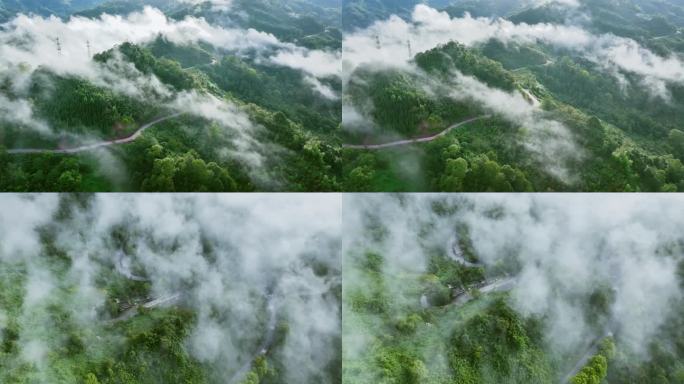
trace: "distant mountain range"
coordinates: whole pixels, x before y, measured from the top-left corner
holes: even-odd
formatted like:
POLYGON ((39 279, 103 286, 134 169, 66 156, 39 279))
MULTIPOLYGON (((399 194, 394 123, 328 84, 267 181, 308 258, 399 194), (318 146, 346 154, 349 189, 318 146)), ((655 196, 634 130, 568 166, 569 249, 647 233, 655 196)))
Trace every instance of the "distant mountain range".
POLYGON ((64 16, 80 10, 91 8, 107 1, 105 0, 17 0, 0 0, 0 21, 5 21, 15 14, 21 12, 45 15, 56 14, 54 15, 64 16))
MULTIPOLYGON (((425 4, 437 9, 445 10, 453 17, 460 17, 466 12, 476 17, 489 17, 494 16, 511 17, 513 21, 533 23, 540 22, 561 22, 566 19, 568 9, 556 6, 553 1, 515 0, 360 0, 345 0, 343 6, 343 24, 345 31, 360 27, 363 28, 380 19, 385 19, 394 14, 404 18, 409 17, 416 4, 425 4)), ((684 23, 684 1, 678 0, 579 0, 579 9, 583 11, 590 10, 597 11, 601 17, 607 17, 611 22, 616 19, 620 19, 618 23, 631 23, 630 17, 641 14, 654 14, 661 15, 670 23, 679 24, 684 23)))

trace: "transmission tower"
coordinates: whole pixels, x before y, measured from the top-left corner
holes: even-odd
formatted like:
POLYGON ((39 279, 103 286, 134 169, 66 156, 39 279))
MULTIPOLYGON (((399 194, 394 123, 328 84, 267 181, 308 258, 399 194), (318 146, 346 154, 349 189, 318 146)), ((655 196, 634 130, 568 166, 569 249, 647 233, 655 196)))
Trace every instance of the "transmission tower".
POLYGON ((407 40, 407 45, 408 49, 409 59, 411 59, 413 58, 411 42, 410 40, 407 40))
POLYGON ((381 44, 379 35, 376 35, 376 47, 379 51, 381 48, 381 44))
POLYGON ((57 39, 55 40, 58 53, 59 56, 63 55, 62 54, 62 48, 61 43, 59 38, 55 38, 57 39))
POLYGON ((89 40, 87 40, 87 52, 89 59, 91 56, 91 46, 89 40))

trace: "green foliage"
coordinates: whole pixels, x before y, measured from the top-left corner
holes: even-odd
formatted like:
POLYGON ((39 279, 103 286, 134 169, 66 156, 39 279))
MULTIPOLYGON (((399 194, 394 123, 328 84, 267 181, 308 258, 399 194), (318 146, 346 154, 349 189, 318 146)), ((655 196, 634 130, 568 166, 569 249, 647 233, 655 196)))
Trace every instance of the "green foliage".
POLYGON ((161 158, 155 159, 152 171, 142 183, 142 190, 147 191, 176 192, 208 192, 235 191, 237 187, 235 182, 230 175, 227 170, 212 162, 208 163, 199 158, 197 154, 191 151, 183 155, 172 155, 161 158))
POLYGON ((70 192, 111 190, 109 183, 94 172, 94 166, 83 159, 57 155, 47 155, 10 157, 0 146, 0 190, 11 192, 60 191, 70 192))
MULTIPOLYGON (((416 55, 415 62, 430 77, 397 71, 379 71, 361 67, 355 71, 349 82, 349 99, 359 109, 372 102, 372 117, 383 133, 396 132, 412 137, 436 131, 457 114, 448 114, 439 106, 444 97, 424 92, 425 84, 436 88, 456 70, 475 77, 491 87, 513 92, 523 87, 540 99, 548 117, 568 127, 582 155, 567 164, 570 180, 559 180, 545 172, 544 167, 518 144, 525 141, 525 132, 514 125, 491 119, 485 124, 471 124, 479 128, 479 133, 465 127, 445 138, 431 143, 375 153, 350 153, 345 172, 345 189, 360 191, 576 191, 681 191, 684 186, 682 159, 684 155, 684 140, 681 133, 681 118, 684 114, 684 90, 681 85, 669 82, 659 97, 634 73, 622 72, 616 77, 607 72, 603 66, 542 44, 505 44, 493 40, 474 48, 468 48, 455 41, 416 55), (418 169, 409 176, 406 166, 397 167, 398 160, 410 158, 418 169)), ((613 2, 588 2, 579 6, 593 13, 592 26, 598 30, 635 38, 664 57, 671 56, 676 48, 672 42, 682 40, 674 35, 649 39, 656 33, 672 33, 672 20, 684 21, 682 9, 665 4, 626 2, 624 9, 613 2)), ((517 21, 534 22, 563 21, 568 15, 558 7, 533 7, 511 18, 517 21)), ((484 1, 448 7, 454 15, 460 16, 459 9, 478 11, 487 8, 484 1)), ((459 119, 484 113, 471 106, 459 119)), ((374 142, 374 137, 352 137, 351 142, 374 142)), ((371 6, 353 2, 351 8, 371 6)))
POLYGON ((615 345, 611 337, 606 337, 600 342, 597 354, 590 358, 585 366, 574 376, 570 380, 570 384, 601 384, 607 376, 608 372, 608 362, 615 356, 615 345))
POLYGON ((584 367, 570 380, 571 384, 600 384, 605 377, 606 376, 608 367, 606 358, 601 355, 596 355, 589 360, 588 364, 584 367))
MULTIPOLYGON (((509 165, 501 165, 496 161, 485 154, 475 154, 469 151, 464 151, 458 140, 453 139, 450 144, 446 141, 434 144, 433 147, 443 147, 449 145, 441 151, 442 156, 434 159, 434 164, 444 164, 444 169, 436 186, 441 191, 453 192, 468 191, 491 192, 528 192, 534 189, 524 172, 509 165)), ((434 158, 438 152, 431 152, 434 158)))
POLYGON ((350 291, 348 299, 352 309, 357 312, 365 312, 378 314, 386 312, 389 308, 390 304, 390 298, 386 289, 382 269, 384 260, 381 254, 368 252, 359 257, 358 262, 368 282, 366 289, 354 289, 350 291))
POLYGON ((187 90, 195 88, 200 88, 195 79, 187 72, 183 70, 179 62, 165 58, 157 58, 147 49, 131 43, 125 43, 116 48, 96 55, 95 60, 102 63, 106 63, 111 60, 115 60, 118 54, 121 54, 127 62, 133 63, 138 70, 144 74, 153 74, 159 78, 162 82, 173 87, 177 90, 187 90))
POLYGON ((86 376, 85 380, 85 384, 100 384, 100 383, 95 374, 91 373, 88 373, 86 376))
POLYGON ((487 382, 547 383, 551 381, 551 370, 538 338, 537 323, 533 321, 525 321, 501 300, 497 300, 490 306, 485 314, 476 315, 462 327, 454 331, 449 348, 449 363, 456 376, 455 381, 461 383, 477 383, 486 382, 482 375, 487 375, 487 382))
POLYGON ((184 341, 194 320, 190 312, 179 310, 155 310, 154 313, 145 314, 141 317, 136 317, 126 322, 127 338, 123 353, 115 360, 106 359, 95 366, 98 379, 102 384, 113 383, 165 383, 172 382, 199 383, 206 382, 205 374, 201 366, 188 355, 183 346, 184 341))
POLYGON ((381 273, 384 262, 384 258, 380 254, 373 252, 366 252, 362 263, 362 267, 367 270, 378 273, 381 273))
POLYGON ((467 161, 461 157, 454 159, 449 157, 446 161, 446 167, 441 183, 442 189, 445 191, 462 191, 464 188, 464 184, 468 171, 469 165, 467 161))
POLYGON ((425 79, 411 73, 387 70, 379 72, 371 68, 362 68, 355 72, 348 85, 346 92, 350 97, 354 105, 363 106, 370 100, 374 106, 372 114, 373 122, 379 126, 384 133, 397 133, 403 136, 422 136, 445 129, 449 125, 474 115, 474 108, 466 102, 458 103, 442 98, 437 99, 431 96, 422 88, 421 84, 425 79))
POLYGON ((532 47, 510 43, 505 44, 496 39, 492 39, 485 44, 480 48, 483 55, 502 64, 504 68, 509 70, 533 66, 544 65, 547 61, 547 56, 542 52, 532 47))
POLYGON ((399 332, 406 334, 413 334, 416 330, 419 324, 423 321, 420 315, 413 313, 399 319, 396 323, 396 327, 399 332))
POLYGON ((483 56, 465 47, 465 45, 455 42, 451 42, 417 55, 415 60, 419 67, 429 73, 447 77, 454 70, 459 70, 462 74, 473 76, 491 87, 498 88, 509 91, 516 89, 516 82, 514 77, 507 71, 503 67, 500 63, 483 56))
POLYGON ((435 254, 429 260, 427 271, 433 275, 436 276, 442 286, 463 287, 483 281, 485 277, 483 268, 471 268, 460 265, 445 255, 435 254))
POLYGON ((167 59, 176 61, 184 68, 192 67, 211 64, 212 60, 212 55, 200 46, 194 45, 177 45, 172 43, 165 36, 160 36, 147 46, 151 54, 160 59, 167 59))
POLYGON ((329 191, 340 190, 337 179, 341 165, 341 160, 338 148, 303 130, 301 126, 288 119, 284 113, 280 112, 269 114, 261 110, 254 110, 253 115, 254 119, 268 130, 268 139, 286 148, 289 152, 283 155, 285 161, 274 164, 274 168, 278 169, 286 179, 289 185, 287 189, 295 191, 329 191))
MULTIPOLYGON (((245 102, 254 103, 274 111, 283 112, 286 117, 299 124, 311 131, 329 133, 336 129, 341 119, 341 106, 339 101, 325 99, 311 89, 309 85, 305 84, 301 73, 293 69, 263 65, 257 65, 237 56, 225 56, 217 65, 205 66, 200 68, 218 88, 245 102)), ((337 80, 330 79, 322 81, 332 89, 340 91, 342 86, 337 80)))
POLYGON ((684 160, 684 132, 677 129, 674 129, 670 131, 668 138, 669 144, 671 147, 675 156, 681 160, 684 160))
POLYGON ((119 137, 130 131, 135 126, 135 122, 149 118, 157 109, 152 106, 106 88, 94 85, 86 80, 74 77, 62 77, 46 72, 39 73, 33 75, 31 93, 35 101, 35 107, 37 114, 66 132, 81 133, 94 129, 103 137, 119 137))
POLYGON ((245 379, 239 384, 258 384, 263 382, 263 381, 274 377, 274 372, 269 366, 267 360, 264 356, 258 356, 252 364, 252 369, 248 373, 245 379))
POLYGON ((427 370, 424 363, 418 358, 398 349, 385 349, 378 352, 376 358, 378 367, 381 369, 382 375, 387 383, 405 384, 422 383, 427 376, 427 370))

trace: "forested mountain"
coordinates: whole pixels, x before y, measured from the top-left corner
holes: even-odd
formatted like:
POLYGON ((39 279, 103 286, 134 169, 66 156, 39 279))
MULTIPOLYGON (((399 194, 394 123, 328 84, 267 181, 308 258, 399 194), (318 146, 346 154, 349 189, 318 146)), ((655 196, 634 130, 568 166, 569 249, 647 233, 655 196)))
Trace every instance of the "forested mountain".
POLYGON ((107 2, 72 19, 50 20, 34 16, 36 24, 9 24, 2 33, 5 72, 0 80, 0 110, 8 112, 0 122, 2 137, 0 156, 0 189, 12 191, 39 190, 85 191, 100 190, 191 191, 278 190, 337 190, 340 171, 339 149, 334 144, 341 119, 339 59, 341 44, 339 9, 332 3, 260 0, 188 4, 166 2, 166 6, 140 8, 141 2, 107 2), (34 37, 26 47, 21 44, 21 34, 34 37), (93 33, 79 33, 84 28, 93 33))
POLYGON ((550 2, 537 6, 528 4, 505 18, 495 18, 499 13, 474 16, 464 13, 466 2, 455 1, 441 11, 421 4, 404 20, 378 20, 376 25, 346 33, 345 42, 345 114, 346 148, 344 164, 348 190, 539 191, 562 190, 612 191, 683 191, 684 185, 681 144, 684 116, 684 51, 680 5, 675 2, 590 0, 575 2, 550 2), (381 147, 406 138, 424 138, 429 143, 381 147), (478 120, 448 131, 444 130, 476 116, 478 120), (445 135, 427 140, 443 130, 445 135))
POLYGON ((392 15, 397 15, 401 17, 409 17, 415 6, 419 4, 425 4, 438 9, 445 9, 454 14, 468 12, 477 16, 505 16, 516 10, 523 8, 527 3, 523 0, 407 0, 387 1, 383 0, 344 0, 343 5, 343 25, 346 31, 361 27, 365 27, 377 20, 384 19, 392 15))
POLYGON ((87 9, 96 6, 101 3, 103 3, 108 0, 73 0, 69 1, 59 0, 0 0, 0 22, 5 21, 12 17, 17 12, 34 13, 44 15, 49 15, 53 14, 61 16, 65 16, 77 11, 87 9))
POLYGON ((500 194, 496 195, 417 194, 384 196, 358 194, 346 196, 345 232, 349 238, 343 259, 343 384, 363 384, 390 382, 399 384, 488 383, 562 384, 615 383, 681 383, 684 374, 681 319, 684 284, 684 259, 682 255, 682 235, 669 230, 673 207, 681 208, 682 200, 676 195, 646 196, 605 196, 500 194))

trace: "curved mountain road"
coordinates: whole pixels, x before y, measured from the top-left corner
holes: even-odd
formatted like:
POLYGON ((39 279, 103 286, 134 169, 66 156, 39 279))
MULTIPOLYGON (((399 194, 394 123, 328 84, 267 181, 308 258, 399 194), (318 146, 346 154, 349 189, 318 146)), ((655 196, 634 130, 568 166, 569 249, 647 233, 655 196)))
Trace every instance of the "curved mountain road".
POLYGON ((595 356, 599 351, 601 343, 605 338, 613 335, 612 329, 614 328, 614 321, 610 321, 608 325, 605 328, 601 335, 594 339, 585 352, 576 363, 570 372, 569 372, 562 378, 561 384, 569 384, 572 378, 578 374, 587 364, 591 358, 595 356))
MULTIPOLYGON (((452 299, 450 303, 445 305, 453 305, 460 306, 474 299, 470 291, 473 288, 479 290, 480 293, 485 294, 496 292, 505 292, 510 291, 515 288, 517 281, 516 277, 511 277, 505 276, 485 280, 467 287, 463 286, 461 289, 449 286, 452 292, 452 299)), ((458 236, 451 243, 448 248, 449 257, 456 263, 462 266, 470 268, 484 267, 484 264, 469 262, 466 258, 458 243, 458 236)), ((420 306, 423 308, 428 308, 433 306, 430 302, 427 294, 423 293, 420 298, 420 306)))
POLYGON ((409 139, 380 144, 359 145, 343 144, 343 148, 356 149, 376 150, 409 145, 413 144, 430 142, 446 135, 453 130, 475 121, 490 118, 491 114, 482 116, 471 118, 453 125, 449 127, 437 134, 431 136, 420 138, 409 139))
POLYGON ((236 384, 243 380, 252 368, 253 363, 258 357, 265 356, 270 350, 275 339, 275 334, 277 323, 277 315, 275 299, 273 293, 269 293, 267 296, 267 310, 269 314, 269 319, 266 331, 263 337, 263 339, 256 353, 247 361, 236 372, 228 382, 230 384, 236 384))
POLYGON ((7 154, 13 155, 30 154, 72 154, 91 151, 102 148, 129 143, 134 141, 141 137, 144 131, 155 125, 179 116, 183 114, 179 112, 155 120, 142 126, 131 135, 123 138, 100 142, 71 148, 53 149, 26 148, 22 149, 11 149, 7 150, 7 154))
POLYGON ((117 262, 115 263, 115 267, 118 273, 130 280, 143 282, 150 281, 147 278, 140 276, 134 274, 131 270, 130 261, 122 251, 117 252, 117 262))

